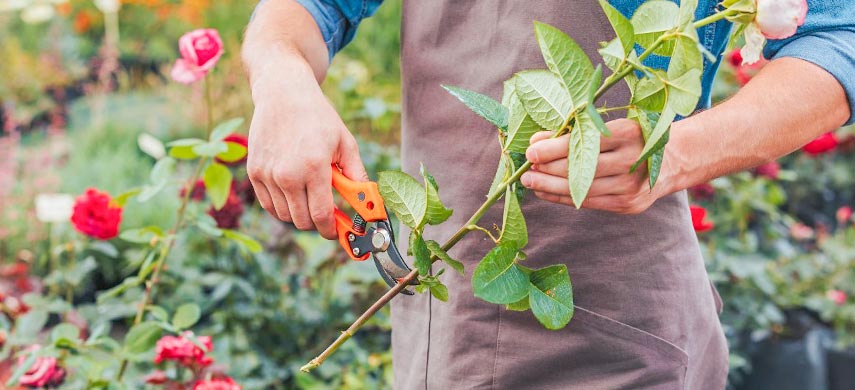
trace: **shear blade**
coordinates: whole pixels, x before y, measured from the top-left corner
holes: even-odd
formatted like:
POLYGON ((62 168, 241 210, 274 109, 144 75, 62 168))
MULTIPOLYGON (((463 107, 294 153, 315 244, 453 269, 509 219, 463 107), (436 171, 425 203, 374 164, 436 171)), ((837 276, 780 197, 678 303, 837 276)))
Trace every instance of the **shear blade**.
MULTIPOLYGON (((378 271, 386 283, 391 287, 395 286, 399 281, 407 276, 412 270, 405 262, 394 244, 394 232, 388 222, 377 222, 377 229, 384 229, 388 231, 392 238, 392 242, 385 251, 376 251, 372 253, 373 260, 378 271)), ((401 291, 408 295, 413 295, 411 291, 405 289, 401 291)), ((418 284, 417 280, 409 283, 412 284, 418 284)))

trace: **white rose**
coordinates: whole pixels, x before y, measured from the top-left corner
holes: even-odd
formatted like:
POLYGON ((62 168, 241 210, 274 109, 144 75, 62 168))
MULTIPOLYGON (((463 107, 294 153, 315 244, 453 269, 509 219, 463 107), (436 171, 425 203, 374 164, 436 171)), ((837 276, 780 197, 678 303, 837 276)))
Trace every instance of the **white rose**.
POLYGON ((799 26, 804 24, 808 8, 806 0, 757 0, 757 9, 755 23, 764 36, 770 39, 782 39, 787 38, 795 34, 799 26))

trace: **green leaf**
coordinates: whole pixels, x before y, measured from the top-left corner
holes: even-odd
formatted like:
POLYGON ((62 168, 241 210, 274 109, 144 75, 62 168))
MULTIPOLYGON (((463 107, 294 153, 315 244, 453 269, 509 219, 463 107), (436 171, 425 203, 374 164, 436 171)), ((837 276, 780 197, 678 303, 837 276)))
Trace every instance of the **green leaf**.
POLYGON ((595 96, 602 80, 602 66, 598 65, 595 71, 588 88, 586 96, 587 105, 585 111, 588 117, 592 120, 594 125, 603 136, 611 136, 611 133, 596 108, 595 103, 595 96))
POLYGON ((52 329, 50 341, 59 347, 60 345, 73 347, 80 339, 80 330, 77 326, 67 323, 61 323, 52 329))
POLYGON ((635 34, 633 26, 629 20, 619 11, 609 4, 608 0, 599 0, 600 4, 614 30, 616 33, 619 44, 623 51, 623 56, 625 56, 631 52, 634 46, 635 34))
POLYGON ((560 130, 568 117, 573 104, 571 96, 565 88, 561 79, 550 71, 542 70, 530 70, 517 73, 515 77, 517 93, 526 111, 536 123, 546 130, 560 130))
POLYGON ((192 152, 200 156, 214 157, 222 153, 226 153, 228 150, 228 146, 226 142, 220 141, 213 141, 200 144, 192 147, 192 152))
POLYGON ((695 69, 702 72, 703 68, 703 55, 699 47, 699 39, 696 31, 693 26, 688 26, 682 30, 680 34, 674 41, 674 50, 671 56, 667 73, 669 79, 675 79, 695 69))
POLYGON ((420 275, 425 276, 430 275, 431 265, 431 253, 428 248, 425 241, 418 230, 412 230, 410 236, 410 243, 412 252, 415 259, 414 265, 417 268, 420 275))
POLYGON ((465 275, 464 270, 464 266, 461 262, 454 259, 444 250, 442 248, 440 244, 435 241, 431 240, 425 241, 427 247, 431 254, 447 264, 456 271, 462 275, 465 275))
POLYGON ((447 287, 441 283, 437 283, 429 287, 431 295, 443 302, 447 302, 449 296, 447 287))
POLYGON ((237 143, 233 142, 226 142, 227 147, 226 151, 215 156, 220 160, 229 163, 237 162, 246 157, 247 153, 247 148, 237 143))
POLYGON ((252 253, 258 253, 263 249, 261 244, 250 236, 244 234, 234 230, 226 229, 221 229, 224 236, 240 245, 252 253))
POLYGON ((667 107, 682 116, 689 116, 695 111, 702 92, 702 85, 701 81, 702 69, 692 69, 675 79, 672 79, 667 82, 668 88, 668 96, 667 107))
POLYGON ((214 224, 210 219, 204 218, 199 218, 196 223, 196 225, 201 231, 210 236, 215 237, 219 237, 223 236, 223 231, 214 224))
POLYGON ((513 244, 500 244, 488 253, 476 267, 472 277, 472 284, 474 295, 488 302, 499 304, 507 304, 515 302, 525 297, 528 293, 528 278, 514 262, 518 251, 513 244))
POLYGON ((169 152, 169 156, 178 159, 183 159, 187 160, 194 159, 200 157, 193 151, 193 147, 206 143, 201 139, 190 138, 192 139, 182 139, 171 142, 166 145, 170 147, 169 152))
POLYGON ((510 100, 513 95, 515 95, 516 91, 515 82, 514 77, 511 77, 503 82, 503 93, 501 103, 504 107, 510 107, 510 100))
POLYGON ((594 71, 592 63, 582 48, 568 35, 554 27, 540 22, 535 22, 535 34, 547 67, 556 75, 560 77, 560 79, 572 98, 570 102, 571 108, 576 107, 583 101, 589 80, 594 71))
POLYGON ((148 351, 154 347, 157 341, 161 337, 162 330, 158 324, 150 321, 146 321, 133 326, 126 335, 124 341, 124 352, 128 354, 140 354, 148 351))
POLYGON ((226 166, 212 161, 206 168, 203 174, 203 180, 206 188, 206 192, 211 200, 214 207, 218 210, 222 209, 226 202, 231 190, 232 174, 226 166))
POLYGON ((511 169, 513 164, 509 155, 505 153, 501 153, 499 162, 496 173, 490 187, 489 192, 491 194, 496 191, 499 185, 507 179, 509 178, 512 173, 511 169))
MULTIPOLYGON (((665 0, 653 0, 642 3, 636 10, 630 20, 635 32, 635 41, 645 48, 650 47, 654 41, 666 32, 672 30, 678 25, 679 15, 679 6, 671 1, 665 0)), ((666 56, 670 56, 673 49, 673 43, 666 42, 656 49, 654 53, 666 56)))
POLYGON ((119 238, 126 241, 139 244, 151 244, 153 239, 163 237, 163 232, 158 226, 149 226, 148 227, 124 230, 119 234, 119 238))
POLYGON ((156 195, 165 188, 167 182, 162 182, 157 184, 151 185, 147 185, 143 186, 140 192, 136 197, 136 200, 141 203, 145 203, 156 195))
POLYGON ((693 24, 695 16, 696 11, 698 6, 698 0, 681 0, 679 8, 678 25, 683 26, 690 27, 694 30, 693 24))
POLYGON ((434 178, 426 170, 422 163, 420 170, 425 183, 426 203, 425 215, 424 222, 431 225, 436 225, 446 221, 452 214, 454 210, 446 208, 440 199, 438 193, 438 186, 434 178))
POLYGON ((499 243, 508 243, 519 249, 524 248, 528 242, 528 234, 526 222, 520 207, 519 201, 514 193, 513 186, 509 186, 506 191, 501 234, 499 238, 499 243))
POLYGON ((220 123, 213 129, 209 138, 209 142, 215 142, 223 140, 227 136, 232 133, 236 131, 238 127, 244 123, 244 118, 238 117, 220 123))
POLYGON ((524 153, 530 144, 530 138, 542 128, 528 114, 522 102, 515 93, 510 99, 510 112, 508 130, 508 135, 503 150, 524 153))
POLYGON ((671 125, 676 118, 676 114, 670 107, 666 107, 665 111, 663 111, 653 130, 645 142, 645 146, 640 156, 635 164, 633 165, 632 170, 636 169, 636 167, 649 158, 661 148, 662 148, 667 141, 667 134, 671 125))
POLYGON ((152 316, 160 321, 165 323, 169 322, 169 315, 167 311, 163 308, 159 306, 149 305, 147 309, 152 316))
POLYGON ((124 207, 129 199, 139 194, 143 190, 140 188, 135 188, 124 192, 113 198, 113 202, 120 207, 124 207))
POLYGON ((378 173, 378 184, 379 190, 388 208, 397 215, 401 222, 412 229, 420 227, 425 217, 427 202, 425 187, 420 184, 412 177, 402 172, 396 171, 387 171, 378 173))
POLYGON ((22 315, 17 318, 15 328, 18 337, 23 338, 35 337, 44 327, 47 322, 49 314, 46 310, 37 309, 33 309, 22 315))
POLYGON ((178 307, 173 317, 171 322, 174 327, 179 330, 190 328, 198 322, 201 316, 201 309, 196 303, 189 303, 188 304, 184 304, 178 307))
POLYGON ((509 304, 505 305, 507 310, 516 311, 526 311, 530 309, 529 299, 530 299, 527 295, 526 297, 516 302, 509 304))
POLYGON ((503 129, 507 129, 508 125, 508 110, 498 102, 489 97, 476 92, 455 86, 443 85, 442 87, 462 102, 475 113, 488 121, 498 128, 503 129))
POLYGON ((544 325, 547 329, 554 330, 560 329, 567 325, 572 317, 574 312, 572 288, 566 266, 561 264, 546 267, 535 271, 530 275, 529 296, 529 303, 533 313, 540 323, 544 325))
POLYGON ((165 157, 158 160, 152 169, 150 176, 150 182, 156 185, 167 182, 171 177, 175 170, 176 164, 176 160, 170 157, 165 157))
MULTIPOLYGON (((658 121, 659 117, 659 113, 649 113, 639 109, 629 109, 628 118, 634 120, 639 123, 645 142, 649 139, 658 121)), ((650 188, 654 187, 658 179, 661 170, 662 162, 664 158, 664 143, 660 141, 662 145, 658 150, 654 151, 652 155, 647 160, 647 165, 650 188)), ((665 134, 662 138, 667 142, 669 135, 669 130, 665 134)), ((638 165, 633 165, 632 172, 636 169, 638 165)))
MULTIPOLYGON (((668 96, 665 89, 665 85, 659 77, 646 77, 641 79, 636 83, 632 99, 632 104, 649 111, 660 111, 664 109, 668 96)), ((664 77, 664 74, 657 72, 657 74, 664 77)))
POLYGON ((580 208, 586 197, 595 176, 600 149, 601 134, 594 120, 584 111, 576 117, 576 125, 570 134, 568 157, 568 180, 571 197, 576 207, 580 208))

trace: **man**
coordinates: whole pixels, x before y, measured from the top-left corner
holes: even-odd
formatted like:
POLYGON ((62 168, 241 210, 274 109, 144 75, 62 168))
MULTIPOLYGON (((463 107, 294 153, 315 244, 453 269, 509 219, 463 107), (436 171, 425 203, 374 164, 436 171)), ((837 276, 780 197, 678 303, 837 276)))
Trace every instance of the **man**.
MULTIPOLYGON (((469 280, 449 272, 442 275, 452 297, 448 303, 433 302, 428 294, 393 299, 393 359, 396 389, 723 389, 727 373, 727 347, 716 314, 721 305, 708 280, 690 219, 685 189, 719 176, 756 166, 793 151, 814 138, 849 121, 855 89, 855 2, 844 0, 811 0, 806 23, 792 39, 770 42, 766 54, 774 59, 743 89, 727 102, 674 124, 659 182, 651 193, 643 175, 627 172, 644 145, 638 126, 622 118, 607 123, 614 136, 604 139, 596 179, 582 210, 571 208, 566 180, 567 139, 546 140, 542 134, 534 135, 527 156, 537 168, 522 177, 522 183, 537 195, 522 202, 531 237, 526 265, 534 268, 562 261, 568 265, 577 305, 575 316, 565 330, 545 331, 529 313, 514 312, 473 298, 469 280)), ((532 20, 549 23, 573 36, 593 59, 599 43, 614 36, 596 0, 404 0, 402 27, 403 138, 403 171, 417 175, 419 161, 434 173, 447 203, 456 210, 449 222, 426 233, 431 239, 444 240, 474 212, 488 190, 499 155, 494 129, 442 90, 440 84, 456 85, 498 97, 504 80, 519 70, 544 67, 533 33, 532 20)), ((356 143, 318 86, 333 55, 352 38, 359 22, 376 10, 379 0, 269 0, 260 4, 248 29, 243 54, 249 71, 256 108, 250 131, 249 174, 263 208, 302 230, 316 229, 326 238, 335 238, 328 164, 337 162, 349 178, 366 180, 356 143)), ((467 264, 467 276, 492 243, 470 234, 452 253, 467 264)), ((725 20, 698 31, 705 48, 720 57, 731 27, 725 20)), ((705 64, 703 103, 709 104, 710 86, 718 64, 705 64)), ((603 99, 616 107, 628 101, 626 88, 613 90, 603 99)), ((630 17, 641 0, 610 0, 625 15, 630 17)), ((717 5, 714 0, 700 0, 697 17, 710 15, 717 5)), ((498 206, 482 221, 487 226, 502 219, 498 206)), ((651 56, 648 65, 666 67, 668 58, 651 56)))

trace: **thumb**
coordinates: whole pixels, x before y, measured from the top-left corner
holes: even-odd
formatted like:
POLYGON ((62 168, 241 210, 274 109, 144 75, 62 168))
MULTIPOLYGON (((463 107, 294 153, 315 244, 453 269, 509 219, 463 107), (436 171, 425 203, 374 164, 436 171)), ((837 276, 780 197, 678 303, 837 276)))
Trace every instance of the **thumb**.
POLYGON ((339 157, 338 165, 342 169, 342 173, 351 180, 360 181, 370 181, 360 156, 357 141, 348 133, 342 140, 339 145, 339 149, 338 153, 339 157))

